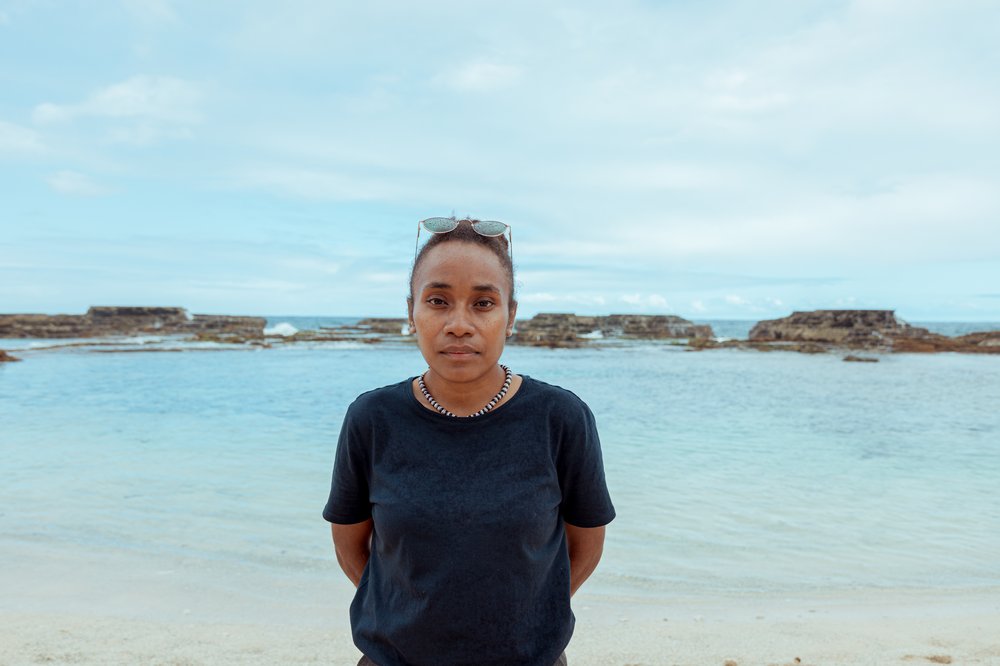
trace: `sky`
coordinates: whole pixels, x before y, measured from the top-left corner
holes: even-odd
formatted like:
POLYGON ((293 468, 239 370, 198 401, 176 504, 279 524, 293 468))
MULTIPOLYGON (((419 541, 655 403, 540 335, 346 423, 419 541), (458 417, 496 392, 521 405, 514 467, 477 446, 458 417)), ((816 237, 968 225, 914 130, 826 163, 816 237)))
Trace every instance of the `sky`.
POLYGON ((890 308, 907 321, 1000 321, 1000 10, 994 0, 723 1, 381 2, 294 1, 267 2, 0 0, 0 312, 83 313, 89 305, 177 305, 199 313, 289 315, 402 316, 418 220, 451 214, 504 221, 511 226, 521 318, 540 312, 677 314, 692 319, 766 319, 805 309, 890 308))

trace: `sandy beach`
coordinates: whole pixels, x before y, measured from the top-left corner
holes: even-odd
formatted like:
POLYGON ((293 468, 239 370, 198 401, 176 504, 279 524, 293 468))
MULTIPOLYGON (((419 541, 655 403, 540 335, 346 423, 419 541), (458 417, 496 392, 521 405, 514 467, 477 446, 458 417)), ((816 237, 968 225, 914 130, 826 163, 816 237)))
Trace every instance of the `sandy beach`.
MULTIPOLYGON (((1000 664, 1000 597, 996 590, 969 592, 868 591, 807 598, 744 597, 737 599, 705 598, 671 602, 631 599, 605 599, 581 592, 576 601, 578 629, 567 652, 570 663, 580 666, 757 665, 841 665, 1000 664)), ((108 615, 0 612, 0 663, 11 666, 25 664, 161 664, 165 665, 236 664, 354 664, 359 656, 349 637, 346 614, 331 607, 325 615, 300 622, 226 623, 198 620, 149 621, 108 615)))

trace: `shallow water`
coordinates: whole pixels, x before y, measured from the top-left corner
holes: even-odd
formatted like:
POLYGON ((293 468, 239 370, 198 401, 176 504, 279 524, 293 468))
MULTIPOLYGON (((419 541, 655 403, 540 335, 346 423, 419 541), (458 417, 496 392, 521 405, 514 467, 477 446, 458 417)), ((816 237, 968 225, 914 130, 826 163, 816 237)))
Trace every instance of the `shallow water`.
MULTIPOLYGON (((551 350, 511 347, 504 356, 515 371, 570 388, 587 401, 597 415, 611 490, 619 515, 609 528, 604 560, 587 588, 618 596, 809 591, 866 587, 977 587, 1000 583, 1000 355, 886 355, 876 364, 843 363, 840 356, 725 350, 690 353, 669 345, 643 344, 602 350, 551 350)), ((0 495, 0 558, 10 552, 39 563, 71 553, 93 553, 95 561, 181 561, 211 568, 237 588, 249 570, 306 584, 338 576, 322 511, 339 424, 347 405, 360 392, 420 373, 426 366, 413 346, 325 346, 171 353, 94 353, 76 349, 24 353, 25 362, 0 366, 0 450, 4 472, 0 495)))

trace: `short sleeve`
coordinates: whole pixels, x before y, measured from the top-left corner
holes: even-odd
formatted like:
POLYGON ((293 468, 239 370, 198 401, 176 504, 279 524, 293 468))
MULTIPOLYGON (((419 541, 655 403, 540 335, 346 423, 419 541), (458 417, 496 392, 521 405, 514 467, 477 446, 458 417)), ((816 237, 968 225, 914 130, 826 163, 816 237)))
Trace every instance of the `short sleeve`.
POLYGON ((572 525, 579 527, 598 527, 610 523, 616 516, 606 482, 601 447, 594 416, 588 406, 580 400, 578 409, 573 409, 567 416, 569 421, 564 424, 557 463, 562 497, 560 509, 563 519, 572 525))
POLYGON ((360 424, 355 403, 349 408, 342 425, 336 451, 329 497, 322 516, 329 522, 340 524, 352 524, 361 522, 371 517, 371 506, 369 496, 368 473, 369 469, 368 458, 369 447, 366 431, 360 424))

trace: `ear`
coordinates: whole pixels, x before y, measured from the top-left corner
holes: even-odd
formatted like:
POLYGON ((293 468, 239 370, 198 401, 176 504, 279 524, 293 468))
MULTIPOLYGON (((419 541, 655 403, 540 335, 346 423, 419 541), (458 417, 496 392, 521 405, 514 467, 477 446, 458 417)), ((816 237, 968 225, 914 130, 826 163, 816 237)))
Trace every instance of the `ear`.
POLYGON ((506 336, 511 338, 515 323, 517 307, 517 301, 512 301, 511 306, 509 310, 509 317, 506 329, 506 336))
POLYGON ((411 335, 415 334, 416 329, 413 317, 413 299, 409 295, 406 299, 407 303, 408 321, 408 330, 411 335))

